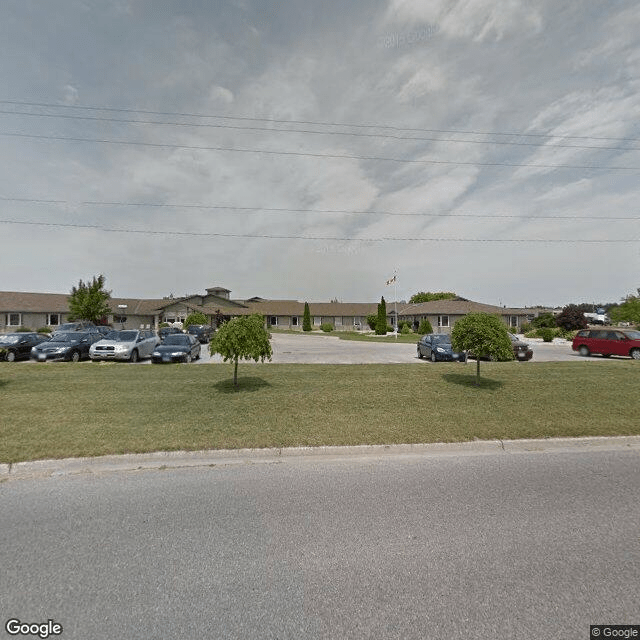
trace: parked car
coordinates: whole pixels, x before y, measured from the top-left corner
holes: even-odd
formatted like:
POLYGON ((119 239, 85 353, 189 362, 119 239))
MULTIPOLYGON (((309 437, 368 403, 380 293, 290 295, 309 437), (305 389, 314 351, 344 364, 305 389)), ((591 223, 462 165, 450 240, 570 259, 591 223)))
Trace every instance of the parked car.
POLYGON ((581 356, 588 356, 594 353, 600 354, 605 357, 613 355, 628 356, 634 359, 640 360, 640 331, 624 329, 586 329, 578 332, 574 338, 572 344, 572 349, 579 352, 581 356))
POLYGON ((160 343, 160 339, 154 331, 148 330, 122 330, 112 332, 92 345, 89 354, 92 361, 103 360, 114 360, 136 362, 140 359, 149 357, 156 346, 160 343))
POLYGON ((115 329, 112 326, 108 325, 96 325, 94 329, 105 337, 115 329))
POLYGON ((16 333, 0 334, 0 359, 12 362, 19 360, 29 359, 33 347, 41 343, 49 340, 49 335, 32 332, 18 332, 16 333))
POLYGON ((455 352, 452 347, 450 335, 446 334, 427 334, 420 339, 417 344, 417 353, 419 358, 430 358, 432 362, 441 361, 454 361, 465 362, 467 358, 466 352, 455 352))
POLYGON ((49 360, 63 360, 77 362, 83 359, 88 359, 89 355, 89 350, 93 343, 100 339, 100 334, 96 333, 73 331, 59 333, 46 342, 42 342, 33 347, 30 354, 32 359, 41 362, 49 360))
POLYGON ((526 343, 520 340, 513 334, 509 333, 509 336, 511 340, 515 359, 521 361, 527 361, 532 359, 533 355, 533 351, 530 346, 526 343))
POLYGON ((210 325, 190 325, 187 329, 187 333, 192 335, 196 337, 201 344, 209 343, 213 329, 210 325))
POLYGON ((179 328, 170 326, 168 327, 163 327, 158 330, 158 335, 161 340, 164 340, 166 336, 174 334, 181 334, 184 332, 179 328))
POLYGON ((194 359, 200 359, 201 347, 199 340, 193 335, 188 334, 175 334, 167 336, 163 342, 155 347, 151 355, 151 359, 152 363, 159 363, 182 362, 190 363, 194 359))

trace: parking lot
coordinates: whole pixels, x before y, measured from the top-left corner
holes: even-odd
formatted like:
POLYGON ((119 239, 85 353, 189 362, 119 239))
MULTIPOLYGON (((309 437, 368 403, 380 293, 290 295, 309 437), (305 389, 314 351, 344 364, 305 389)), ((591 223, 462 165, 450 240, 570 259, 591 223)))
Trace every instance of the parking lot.
MULTIPOLYGON (((424 366, 437 366, 429 361, 418 359, 415 344, 403 343, 390 343, 343 340, 334 335, 315 335, 273 333, 271 341, 273 352, 272 363, 367 364, 418 363, 424 366)), ((583 361, 598 362, 624 360, 629 358, 610 357, 606 359, 599 356, 584 358, 572 350, 570 342, 560 341, 545 343, 540 340, 525 339, 531 346, 534 352, 532 362, 570 362, 583 361)), ((201 359, 192 362, 196 364, 218 363, 223 361, 220 355, 209 356, 209 344, 202 344, 201 359)), ((140 361, 139 365, 149 365, 150 359, 140 361)), ((100 366, 100 362, 93 365, 100 366)), ((27 362, 36 363, 32 360, 27 362)))

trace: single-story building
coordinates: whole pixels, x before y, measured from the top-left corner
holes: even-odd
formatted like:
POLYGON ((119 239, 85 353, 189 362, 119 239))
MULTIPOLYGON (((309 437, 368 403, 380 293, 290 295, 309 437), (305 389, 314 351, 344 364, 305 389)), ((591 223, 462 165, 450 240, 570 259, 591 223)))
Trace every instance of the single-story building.
MULTIPOLYGON (((257 313, 265 317, 265 326, 296 330, 302 330, 305 303, 297 300, 268 300, 256 296, 245 300, 232 300, 228 289, 221 287, 209 287, 204 293, 175 298, 171 296, 160 299, 114 298, 109 299, 110 313, 102 320, 118 329, 157 328, 162 323, 180 325, 190 313, 202 312, 212 325, 220 318, 226 319, 257 313)), ((408 321, 416 330, 422 319, 427 318, 436 332, 449 333, 458 319, 471 312, 485 312, 499 315, 507 326, 518 328, 527 320, 527 309, 513 309, 479 303, 462 299, 453 299, 414 304, 387 302, 387 322, 394 327, 396 310, 399 322, 408 321)), ((0 292, 0 333, 24 328, 35 330, 46 327, 53 329, 69 320, 68 294, 13 292, 0 292)), ((309 302, 312 327, 317 328, 326 323, 332 324, 336 330, 368 330, 367 316, 377 314, 378 303, 326 302, 309 302)))

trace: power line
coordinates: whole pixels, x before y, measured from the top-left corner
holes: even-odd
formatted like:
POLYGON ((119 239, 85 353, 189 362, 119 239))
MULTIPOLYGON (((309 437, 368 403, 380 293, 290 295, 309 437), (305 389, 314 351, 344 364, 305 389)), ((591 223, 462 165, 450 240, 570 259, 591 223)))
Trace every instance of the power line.
POLYGON ((640 142, 637 138, 611 137, 599 136, 560 135, 535 133, 443 129, 404 127, 393 125, 350 123, 345 123, 326 121, 284 119, 244 116, 233 116, 213 114, 162 111, 108 107, 91 105, 71 105, 10 100, 0 100, 0 104, 6 104, 76 110, 99 111, 153 115, 200 118, 279 123, 280 124, 296 124, 359 128, 368 128, 387 129, 397 131, 409 131, 433 133, 444 133, 482 135, 515 136, 543 138, 589 140, 605 140, 621 142, 640 142))
POLYGON ((634 147, 578 145, 538 142, 525 142, 498 140, 475 140, 431 137, 405 136, 391 134, 320 130, 296 129, 289 129, 266 127, 212 123, 192 123, 171 121, 141 120, 122 118, 101 117, 70 114, 49 114, 18 111, 0 110, 0 114, 47 118, 59 118, 77 120, 126 124, 135 124, 224 129, 243 131, 263 131, 271 133, 294 133, 391 139, 412 142, 443 142, 465 144, 503 145, 554 148, 567 148, 574 149, 597 150, 640 151, 640 148, 634 147))
POLYGON ((142 146, 154 148, 181 149, 204 151, 216 151, 246 153, 256 153, 297 157, 308 157, 332 159, 347 159, 390 162, 412 164, 427 164, 465 166, 514 167, 523 167, 547 169, 611 170, 639 171, 640 167, 581 165, 571 165, 563 164, 555 165, 524 163, 485 162, 457 161, 426 159, 409 159, 372 156, 364 156, 345 154, 336 154, 284 151, 258 149, 192 145, 130 141, 30 134, 11 132, 0 132, 0 136, 40 140, 47 140, 71 142, 83 142, 104 144, 142 146))
POLYGON ((350 215, 369 215, 415 217, 448 217, 504 219, 516 219, 530 221, 534 221, 538 219, 553 220, 618 220, 622 221, 635 220, 640 220, 640 215, 634 216, 602 216, 580 215, 522 215, 495 213, 491 214, 464 212, 457 212, 453 209, 447 210, 437 210, 422 212, 396 212, 377 210, 360 210, 326 209, 250 206, 190 204, 184 203, 127 202, 119 201, 76 201, 57 199, 43 199, 8 197, 0 196, 0 201, 38 204, 76 206, 105 206, 151 208, 168 208, 225 211, 236 211, 250 214, 263 212, 272 213, 314 213, 350 215))
POLYGON ((253 239, 274 239, 324 241, 374 242, 432 242, 485 243, 545 243, 564 244, 587 243, 599 244, 622 243, 633 243, 640 242, 640 238, 632 239, 552 239, 530 238, 503 239, 491 238, 452 238, 432 237, 414 238, 392 237, 365 238, 347 237, 286 235, 266 234, 240 234, 212 232, 167 231, 159 230, 143 230, 119 228, 111 228, 98 225, 71 223, 61 223, 9 220, 0 220, 2 224, 24 225, 63 228, 88 229, 103 232, 171 236, 236 238, 253 239))

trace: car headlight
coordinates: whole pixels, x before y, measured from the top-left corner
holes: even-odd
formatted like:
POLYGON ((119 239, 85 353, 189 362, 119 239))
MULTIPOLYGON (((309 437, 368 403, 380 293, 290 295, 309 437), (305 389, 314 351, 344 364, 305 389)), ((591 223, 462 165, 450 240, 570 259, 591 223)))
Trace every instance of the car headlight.
POLYGON ((160 357, 161 354, 159 352, 155 351, 152 354, 153 357, 160 357))
POLYGON ((441 353, 445 353, 446 351, 445 349, 441 347, 437 347, 436 350, 437 352, 441 353))
POLYGON ((128 351, 128 347, 124 345, 117 345, 114 347, 114 351, 121 353, 126 352, 128 351))
POLYGON ((177 356, 181 356, 185 355, 185 353, 181 351, 174 351, 176 352, 172 352, 171 355, 173 357, 177 356))

